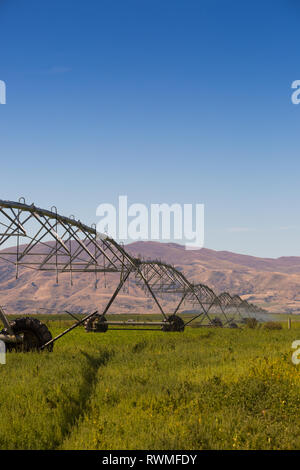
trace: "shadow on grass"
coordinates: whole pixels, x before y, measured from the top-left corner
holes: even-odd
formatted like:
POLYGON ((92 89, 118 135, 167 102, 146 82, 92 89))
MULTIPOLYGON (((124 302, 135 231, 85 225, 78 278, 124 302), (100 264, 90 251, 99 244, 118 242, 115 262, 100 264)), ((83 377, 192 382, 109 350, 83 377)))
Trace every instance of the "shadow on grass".
POLYGON ((79 389, 79 395, 77 399, 66 393, 65 395, 70 405, 66 407, 63 413, 63 422, 61 430, 62 437, 60 442, 53 442, 53 446, 52 449, 56 449, 60 447, 62 443, 71 433, 73 428, 78 422, 83 415, 87 412, 92 395, 93 397, 94 390, 97 380, 98 372, 102 367, 106 367, 110 359, 115 353, 111 350, 104 350, 98 355, 91 355, 83 351, 80 352, 86 359, 87 361, 82 369, 82 375, 81 377, 82 383, 79 389))

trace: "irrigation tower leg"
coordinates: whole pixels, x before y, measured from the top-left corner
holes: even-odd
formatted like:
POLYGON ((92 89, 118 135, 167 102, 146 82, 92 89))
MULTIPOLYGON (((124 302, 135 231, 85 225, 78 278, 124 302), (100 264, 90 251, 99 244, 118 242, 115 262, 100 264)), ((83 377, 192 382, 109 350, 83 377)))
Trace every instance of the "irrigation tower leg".
MULTIPOLYGON (((44 344, 40 349, 42 349, 42 350, 74 329, 81 325, 87 320, 98 313, 98 311, 95 311, 77 322, 69 328, 54 338, 50 341, 44 344)), ((129 270, 123 278, 122 278, 117 287, 114 293, 105 308, 102 314, 103 315, 105 315, 109 309, 127 279, 130 273, 130 271, 129 270)))

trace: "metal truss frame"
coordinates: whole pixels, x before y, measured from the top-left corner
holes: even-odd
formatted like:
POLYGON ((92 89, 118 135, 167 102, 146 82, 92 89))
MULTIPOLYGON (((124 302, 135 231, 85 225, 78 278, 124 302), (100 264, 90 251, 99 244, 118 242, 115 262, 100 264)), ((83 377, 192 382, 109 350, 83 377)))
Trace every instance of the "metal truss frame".
POLYGON ((88 226, 77 220, 73 216, 67 217, 59 215, 55 206, 49 210, 41 209, 33 204, 28 205, 22 197, 18 202, 0 200, 0 258, 15 265, 17 278, 22 268, 28 268, 40 271, 50 271, 55 273, 57 283, 60 274, 69 273, 71 285, 73 281, 72 273, 95 273, 95 287, 97 287, 98 275, 108 273, 120 273, 119 283, 101 314, 94 312, 78 322, 70 329, 66 330, 62 335, 95 315, 106 315, 115 299, 129 277, 133 276, 136 283, 145 293, 153 299, 161 314, 164 322, 168 322, 172 318, 178 314, 183 304, 188 303, 200 311, 183 324, 187 326, 199 318, 199 325, 214 325, 213 313, 218 316, 222 326, 229 325, 232 321, 232 310, 242 320, 242 312, 255 314, 264 311, 236 295, 232 297, 227 292, 217 296, 212 289, 203 284, 194 284, 187 279, 184 274, 173 266, 158 260, 148 261, 133 257, 119 244, 107 235, 98 233, 95 226, 88 226), (172 312, 166 312, 163 306, 164 299, 168 299, 175 295, 174 308, 172 312), (14 246, 10 245, 11 239, 15 241, 14 246))

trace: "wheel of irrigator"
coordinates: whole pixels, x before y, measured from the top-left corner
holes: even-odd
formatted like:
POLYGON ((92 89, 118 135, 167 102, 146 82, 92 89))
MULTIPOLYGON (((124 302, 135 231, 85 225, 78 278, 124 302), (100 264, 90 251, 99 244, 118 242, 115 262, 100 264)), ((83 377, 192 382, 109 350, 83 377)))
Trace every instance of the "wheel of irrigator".
MULTIPOLYGON (((23 352, 36 351, 40 349, 40 347, 52 339, 52 335, 46 325, 39 321, 38 319, 26 317, 27 318, 18 318, 9 323, 12 329, 14 334, 19 336, 23 339, 22 343, 7 343, 7 350, 12 351, 19 351, 23 352)), ((53 343, 46 348, 49 352, 53 350, 53 343)))
POLYGON ((106 318, 102 315, 96 315, 86 320, 85 324, 85 328, 86 332, 101 332, 105 333, 108 329, 108 325, 104 322, 106 322, 106 318))
POLYGON ((211 326, 216 327, 223 327, 223 324, 221 320, 219 319, 221 318, 216 318, 218 317, 214 318, 215 319, 211 320, 211 326))
POLYGON ((169 332, 183 332, 184 330, 185 325, 184 322, 179 316, 175 315, 170 315, 162 327, 162 331, 169 332))

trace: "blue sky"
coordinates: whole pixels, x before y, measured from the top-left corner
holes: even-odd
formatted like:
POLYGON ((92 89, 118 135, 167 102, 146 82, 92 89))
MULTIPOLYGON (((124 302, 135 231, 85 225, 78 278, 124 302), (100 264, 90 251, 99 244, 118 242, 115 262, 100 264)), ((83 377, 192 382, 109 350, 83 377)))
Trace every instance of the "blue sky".
POLYGON ((185 0, 89 0, 85 1, 49 0, 0 0, 0 78, 7 84, 7 104, 0 107, 1 198, 16 200, 21 196, 45 209, 55 204, 63 215, 73 214, 87 223, 96 222, 95 208, 102 202, 116 203, 119 195, 128 195, 129 203, 205 203, 205 247, 268 257, 300 255, 299 186, 300 161, 299 151, 300 107, 291 103, 291 83, 300 78, 300 6, 296 0, 269 1, 185 0))

